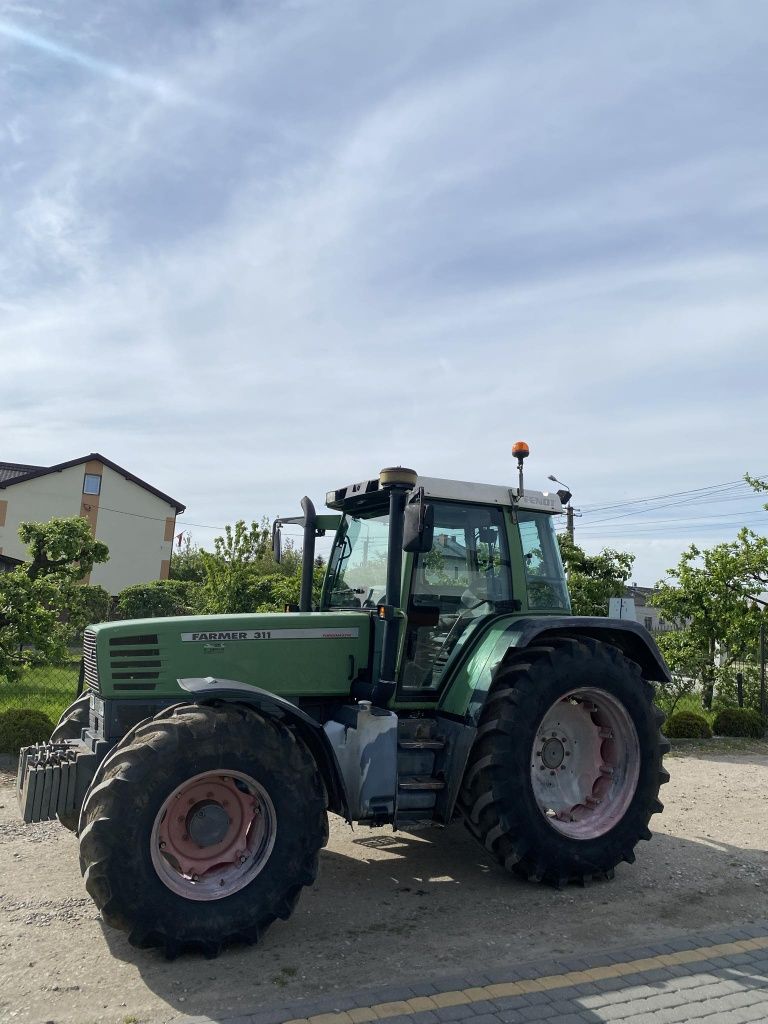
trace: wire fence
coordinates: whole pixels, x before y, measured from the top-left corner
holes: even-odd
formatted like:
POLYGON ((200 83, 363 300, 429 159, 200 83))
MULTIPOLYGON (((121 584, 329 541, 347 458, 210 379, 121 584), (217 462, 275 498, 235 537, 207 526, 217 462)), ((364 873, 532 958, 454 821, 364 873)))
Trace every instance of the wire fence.
POLYGON ((81 651, 70 651, 70 656, 64 664, 29 667, 23 670, 17 679, 0 675, 0 714, 11 709, 27 709, 42 712, 55 724, 63 712, 76 698, 80 688, 80 667, 81 651))

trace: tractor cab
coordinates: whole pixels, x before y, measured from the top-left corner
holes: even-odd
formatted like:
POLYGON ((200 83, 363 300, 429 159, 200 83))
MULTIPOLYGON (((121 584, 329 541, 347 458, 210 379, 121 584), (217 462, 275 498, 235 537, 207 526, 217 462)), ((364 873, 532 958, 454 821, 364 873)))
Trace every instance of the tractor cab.
POLYGON ((439 694, 452 654, 467 643, 475 631, 496 615, 535 610, 537 614, 566 614, 571 610, 555 532, 555 516, 563 511, 559 496, 525 489, 521 495, 507 487, 418 476, 405 496, 405 510, 394 512, 406 522, 411 511, 428 522, 427 538, 415 543, 405 538, 396 551, 391 545, 391 501, 400 497, 374 479, 328 492, 326 505, 342 513, 330 557, 320 605, 321 611, 366 610, 387 620, 392 615, 402 634, 395 669, 398 699, 406 700, 439 694), (395 563, 395 587, 388 591, 387 577, 391 562, 395 563))

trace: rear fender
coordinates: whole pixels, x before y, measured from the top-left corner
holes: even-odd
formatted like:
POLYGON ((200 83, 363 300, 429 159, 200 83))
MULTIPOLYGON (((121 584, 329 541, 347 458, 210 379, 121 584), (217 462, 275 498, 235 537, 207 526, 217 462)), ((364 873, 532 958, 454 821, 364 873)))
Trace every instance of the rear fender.
POLYGON ((292 727, 305 743, 315 760, 327 790, 329 809, 351 821, 351 806, 344 779, 331 743, 322 725, 294 704, 284 698, 251 685, 234 680, 206 677, 178 679, 178 685, 198 703, 209 703, 213 701, 226 701, 246 704, 262 713, 265 717, 278 720, 292 727))

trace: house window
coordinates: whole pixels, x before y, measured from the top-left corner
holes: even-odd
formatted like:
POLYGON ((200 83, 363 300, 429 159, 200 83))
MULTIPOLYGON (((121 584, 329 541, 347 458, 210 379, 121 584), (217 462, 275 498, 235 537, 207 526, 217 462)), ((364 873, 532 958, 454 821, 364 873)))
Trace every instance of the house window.
POLYGON ((100 494, 101 481, 102 479, 101 475, 86 473, 84 478, 83 491, 84 494, 96 495, 100 494))

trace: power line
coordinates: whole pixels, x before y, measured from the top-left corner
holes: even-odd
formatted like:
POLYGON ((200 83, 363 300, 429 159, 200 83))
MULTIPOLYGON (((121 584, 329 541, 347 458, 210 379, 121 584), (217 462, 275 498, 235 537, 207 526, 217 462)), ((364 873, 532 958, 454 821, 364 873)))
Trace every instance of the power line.
MULTIPOLYGON (((639 515, 643 515, 651 511, 683 505, 691 505, 690 499, 683 499, 677 501, 667 502, 656 505, 650 505, 645 508, 632 510, 618 515, 609 516, 599 520, 589 522, 590 527, 604 523, 639 515)), ((751 495, 744 495, 742 499, 746 500, 751 495)))
MULTIPOLYGON (((704 492, 710 493, 720 490, 726 491, 737 486, 748 486, 742 477, 741 479, 687 490, 625 500, 611 504, 584 508, 584 514, 591 514, 597 512, 610 510, 614 508, 623 508, 629 505, 645 503, 651 501, 664 500, 668 498, 697 494, 704 492)), ((765 474, 759 474, 760 478, 765 474)))

